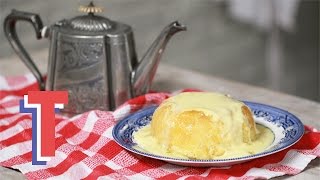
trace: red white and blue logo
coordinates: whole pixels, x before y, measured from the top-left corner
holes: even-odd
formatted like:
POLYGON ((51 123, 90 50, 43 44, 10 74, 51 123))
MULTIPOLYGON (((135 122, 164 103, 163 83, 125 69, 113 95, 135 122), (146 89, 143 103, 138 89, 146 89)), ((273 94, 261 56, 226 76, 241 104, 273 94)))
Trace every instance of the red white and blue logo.
POLYGON ((64 105, 68 103, 68 91, 29 91, 28 95, 24 95, 24 99, 20 100, 20 113, 32 113, 32 165, 45 165, 51 158, 55 156, 55 112, 59 112, 59 110, 64 108, 64 105))

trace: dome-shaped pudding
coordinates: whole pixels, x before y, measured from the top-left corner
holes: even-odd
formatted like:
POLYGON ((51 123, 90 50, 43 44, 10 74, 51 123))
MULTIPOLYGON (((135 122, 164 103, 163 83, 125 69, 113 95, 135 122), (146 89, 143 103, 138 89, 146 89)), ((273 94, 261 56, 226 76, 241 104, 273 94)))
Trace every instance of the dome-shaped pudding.
POLYGON ((169 98, 163 102, 155 111, 152 118, 151 124, 138 131, 134 136, 139 146, 148 151, 167 156, 191 159, 211 159, 236 157, 253 154, 258 152, 270 145, 273 139, 270 130, 266 128, 261 130, 264 134, 268 136, 268 140, 257 142, 256 141, 260 134, 259 134, 250 109, 242 102, 229 97, 223 94, 207 92, 185 92, 169 98))

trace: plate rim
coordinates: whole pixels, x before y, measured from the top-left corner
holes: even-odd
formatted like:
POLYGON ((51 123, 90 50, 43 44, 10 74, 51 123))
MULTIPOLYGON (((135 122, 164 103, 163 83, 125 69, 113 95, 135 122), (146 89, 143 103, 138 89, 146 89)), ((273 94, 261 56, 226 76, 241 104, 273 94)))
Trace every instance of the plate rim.
POLYGON ((265 104, 255 102, 247 101, 242 101, 251 108, 250 105, 255 106, 262 106, 268 109, 275 110, 278 112, 283 113, 292 117, 300 128, 299 131, 300 132, 299 137, 294 140, 291 144, 286 145, 283 147, 277 148, 270 150, 265 151, 252 155, 245 156, 233 158, 217 159, 198 160, 196 159, 187 159, 175 158, 157 155, 137 150, 131 147, 130 148, 120 143, 119 139, 116 134, 116 129, 121 125, 126 122, 132 117, 142 113, 147 114, 151 113, 149 111, 155 112, 154 111, 159 105, 151 105, 135 112, 127 116, 121 120, 116 123, 112 130, 112 135, 117 144, 124 148, 124 149, 139 155, 151 158, 165 161, 169 162, 184 163, 188 164, 193 163, 205 164, 209 163, 213 164, 218 163, 229 163, 241 161, 245 161, 259 158, 274 154, 278 152, 286 149, 292 146, 298 142, 302 138, 304 134, 304 126, 300 119, 296 116, 288 111, 280 108, 265 104))

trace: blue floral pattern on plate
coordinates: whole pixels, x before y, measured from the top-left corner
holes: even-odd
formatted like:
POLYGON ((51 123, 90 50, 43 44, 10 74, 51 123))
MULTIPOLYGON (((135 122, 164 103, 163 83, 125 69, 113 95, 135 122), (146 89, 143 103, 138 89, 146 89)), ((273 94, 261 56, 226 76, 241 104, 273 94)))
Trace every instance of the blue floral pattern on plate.
POLYGON ((160 156, 143 152, 134 148, 137 145, 134 141, 132 136, 133 132, 150 123, 153 113, 158 106, 151 106, 141 110, 125 118, 116 124, 112 133, 116 142, 125 149, 134 153, 144 156, 169 162, 170 163, 186 166, 206 167, 211 166, 227 166, 240 163, 275 153, 285 149, 291 146, 301 139, 304 133, 304 126, 298 118, 292 114, 284 110, 267 105, 245 101, 243 102, 252 110, 256 122, 265 126, 271 129, 275 136, 274 142, 263 152, 256 154, 243 157, 226 159, 208 160, 196 160, 180 159, 160 156))

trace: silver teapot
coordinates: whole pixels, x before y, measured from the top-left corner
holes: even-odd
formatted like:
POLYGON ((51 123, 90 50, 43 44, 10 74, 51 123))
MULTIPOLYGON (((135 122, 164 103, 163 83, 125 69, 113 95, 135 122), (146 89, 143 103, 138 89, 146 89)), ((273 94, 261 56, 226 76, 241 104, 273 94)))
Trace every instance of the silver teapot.
POLYGON ((95 14, 102 11, 102 8, 96 7, 91 3, 87 6, 83 6, 78 9, 89 14, 75 17, 71 19, 63 19, 48 27, 44 27, 39 15, 32 13, 14 10, 5 18, 4 25, 4 31, 12 47, 18 55, 31 71, 38 81, 40 90, 67 90, 69 93, 69 103, 65 107, 64 112, 70 114, 78 114, 92 109, 109 110, 113 110, 127 100, 131 98, 148 92, 160 59, 166 45, 171 37, 177 32, 186 30, 185 26, 176 21, 168 25, 163 30, 150 47, 140 61, 137 60, 133 31, 130 26, 95 14), (45 80, 25 49, 22 45, 17 35, 15 26, 18 21, 26 21, 31 23, 35 30, 37 39, 48 38, 50 42, 47 78, 45 80))

